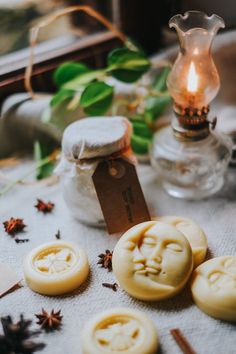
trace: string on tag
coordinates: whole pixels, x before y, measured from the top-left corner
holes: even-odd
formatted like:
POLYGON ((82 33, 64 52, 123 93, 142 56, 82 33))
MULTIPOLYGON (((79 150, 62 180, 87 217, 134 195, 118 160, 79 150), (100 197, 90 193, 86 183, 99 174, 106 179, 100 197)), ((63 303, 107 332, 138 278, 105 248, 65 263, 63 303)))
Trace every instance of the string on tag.
MULTIPOLYGON (((76 6, 70 6, 66 8, 61 10, 57 10, 55 13, 51 14, 38 23, 40 24, 35 26, 30 29, 29 38, 29 42, 30 50, 28 64, 25 71, 24 84, 26 90, 33 100, 39 96, 35 94, 33 89, 31 80, 34 62, 34 52, 40 30, 41 28, 46 27, 53 22, 63 16, 70 14, 74 12, 81 12, 81 11, 85 13, 89 16, 95 19, 102 24, 123 42, 126 42, 127 39, 124 33, 119 30, 119 29, 100 13, 89 6, 78 5, 76 6)), ((78 32, 71 28, 71 32, 78 34, 78 32)))

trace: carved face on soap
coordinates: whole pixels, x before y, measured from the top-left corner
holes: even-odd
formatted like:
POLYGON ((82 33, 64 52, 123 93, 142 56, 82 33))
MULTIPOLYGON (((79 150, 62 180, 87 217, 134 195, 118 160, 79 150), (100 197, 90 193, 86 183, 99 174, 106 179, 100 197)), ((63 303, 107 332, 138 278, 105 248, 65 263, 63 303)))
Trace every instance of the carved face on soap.
POLYGON ((177 291, 187 280, 192 268, 192 252, 188 242, 181 232, 174 227, 165 223, 154 221, 143 223, 138 225, 126 232, 120 240, 113 254, 114 271, 122 286, 122 280, 129 287, 138 287, 147 292, 151 290, 155 292, 170 293, 177 291), (118 264, 121 269, 116 271, 118 264), (117 261, 119 258, 119 263, 117 261))
POLYGON ((205 234, 201 227, 192 220, 188 218, 176 216, 164 216, 160 217, 154 218, 154 220, 170 224, 177 228, 188 240, 192 249, 194 261, 194 268, 203 262, 205 258, 207 250, 207 239, 205 234))
POLYGON ((195 269, 192 276, 191 287, 193 298, 198 307, 209 315, 222 320, 236 321, 236 256, 221 256, 219 257, 213 258, 205 262, 195 269))
POLYGON ((202 271, 202 275, 206 278, 211 289, 216 292, 223 291, 225 290, 230 291, 231 290, 235 292, 236 290, 236 257, 230 256, 222 258, 221 257, 215 258, 214 265, 214 267, 212 267, 204 274, 202 271))

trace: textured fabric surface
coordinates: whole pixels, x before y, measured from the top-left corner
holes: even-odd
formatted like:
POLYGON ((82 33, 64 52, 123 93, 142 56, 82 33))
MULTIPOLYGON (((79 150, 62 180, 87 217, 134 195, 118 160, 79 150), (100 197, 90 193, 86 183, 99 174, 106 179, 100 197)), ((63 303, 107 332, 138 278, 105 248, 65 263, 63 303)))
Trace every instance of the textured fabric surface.
MULTIPOLYGON (((64 317, 61 331, 40 335, 39 340, 44 341, 47 345, 41 353, 46 354, 81 354, 81 341, 80 334, 85 321, 95 314, 105 309, 117 307, 128 307, 144 311, 154 321, 160 337, 160 349, 158 353, 171 354, 177 354, 181 352, 169 333, 170 329, 178 327, 190 341, 198 354, 235 354, 236 332, 235 325, 210 318, 199 310, 193 303, 188 286, 177 296, 172 299, 166 301, 151 303, 144 302, 133 299, 120 289, 116 293, 109 289, 102 287, 102 282, 115 282, 114 275, 98 267, 97 262, 99 253, 104 252, 106 248, 113 249, 117 241, 117 237, 108 235, 104 230, 91 228, 81 224, 71 217, 63 201, 59 184, 51 186, 36 185, 32 186, 19 186, 0 198, 0 262, 5 262, 23 277, 22 270, 22 258, 28 251, 44 242, 55 240, 55 233, 60 229, 62 239, 76 242, 82 246, 88 254, 91 270, 89 279, 80 289, 72 294, 58 297, 49 297, 40 295, 33 292, 23 283, 24 287, 0 299, 0 316, 11 314, 17 319, 20 313, 24 313, 27 318, 34 318, 33 314, 39 312, 43 306, 46 310, 61 309, 64 317), (23 217, 27 226, 24 237, 30 238, 30 243, 16 244, 4 231, 2 222, 11 217, 23 217), (50 200, 56 204, 53 214, 43 215, 33 207, 37 198, 50 200)), ((208 200, 196 202, 188 202, 174 199, 168 196, 160 187, 150 167, 141 165, 139 172, 145 195, 153 215, 180 215, 193 218, 202 226, 208 238, 209 246, 208 256, 236 255, 236 186, 235 182, 236 170, 231 170, 226 186, 218 195, 208 200)), ((15 175, 21 175, 24 165, 16 169, 15 175)))

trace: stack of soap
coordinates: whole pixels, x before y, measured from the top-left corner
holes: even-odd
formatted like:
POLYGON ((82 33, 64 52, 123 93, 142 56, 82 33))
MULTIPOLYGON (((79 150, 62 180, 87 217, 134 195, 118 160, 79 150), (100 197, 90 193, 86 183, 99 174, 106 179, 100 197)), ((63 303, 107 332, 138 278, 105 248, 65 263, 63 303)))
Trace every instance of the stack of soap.
POLYGON ((121 286, 131 295, 136 298, 143 300, 162 300, 173 296, 179 292, 184 286, 190 277, 193 267, 193 258, 191 246, 185 236, 175 227, 169 224, 158 221, 149 221, 134 226, 123 235, 118 242, 114 250, 113 257, 113 270, 121 286))
POLYGON ((149 222, 142 223, 133 227, 122 236, 115 247, 113 255, 113 270, 122 288, 135 298, 143 300, 162 300, 173 296, 179 292, 185 285, 192 274, 191 285, 191 289, 194 301, 201 310, 213 317, 224 320, 236 321, 236 256, 226 256, 214 258, 204 262, 207 249, 207 239, 202 229, 193 220, 182 217, 166 216, 155 218, 149 222), (193 273, 192 268, 196 268, 193 273))

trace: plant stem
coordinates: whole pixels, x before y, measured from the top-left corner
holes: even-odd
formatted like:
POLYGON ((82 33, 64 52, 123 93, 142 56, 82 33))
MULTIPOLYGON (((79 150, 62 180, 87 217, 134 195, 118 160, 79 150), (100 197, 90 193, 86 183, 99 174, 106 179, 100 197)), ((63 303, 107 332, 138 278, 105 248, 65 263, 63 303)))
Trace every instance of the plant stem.
POLYGON ((53 154, 50 155, 41 160, 37 163, 36 162, 36 166, 28 171, 22 176, 16 180, 13 181, 6 185, 0 192, 0 197, 2 196, 10 190, 16 185, 19 183, 22 183, 25 178, 29 176, 33 173, 39 168, 47 164, 48 163, 53 161, 56 160, 57 154, 56 156, 54 152, 53 154))
POLYGON ((150 96, 157 97, 170 97, 170 95, 168 91, 164 91, 164 92, 154 90, 150 90, 149 93, 150 96))
POLYGON ((126 109, 127 111, 127 107, 129 102, 127 99, 117 99, 116 102, 114 102, 111 108, 112 113, 112 117, 113 116, 117 115, 118 109, 122 106, 124 106, 126 109))

